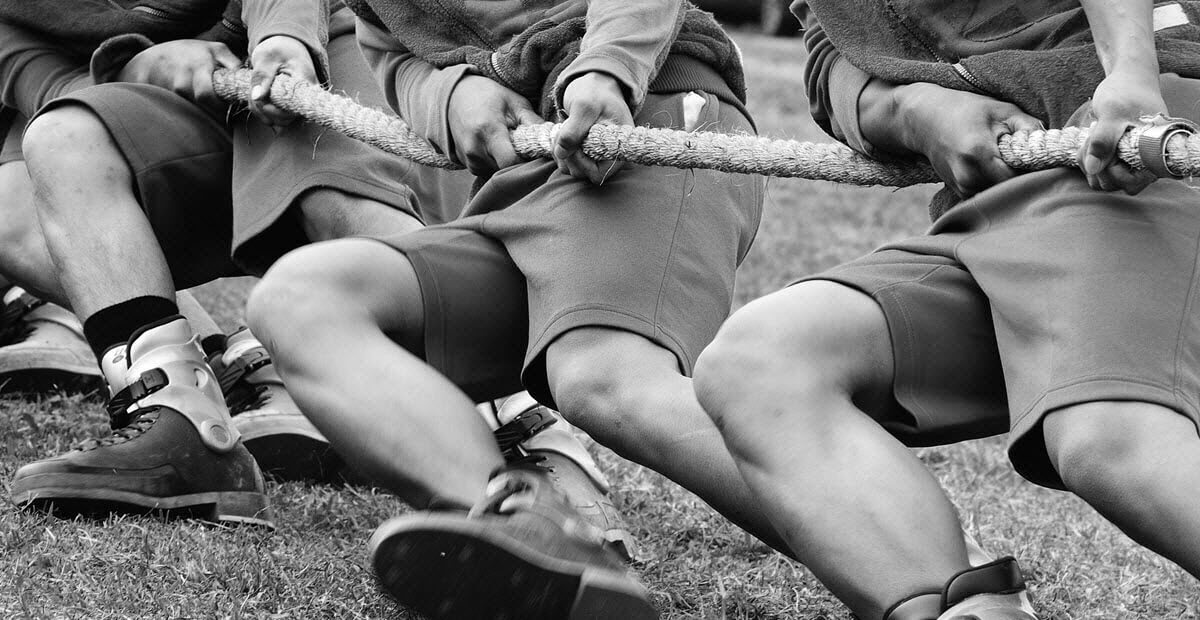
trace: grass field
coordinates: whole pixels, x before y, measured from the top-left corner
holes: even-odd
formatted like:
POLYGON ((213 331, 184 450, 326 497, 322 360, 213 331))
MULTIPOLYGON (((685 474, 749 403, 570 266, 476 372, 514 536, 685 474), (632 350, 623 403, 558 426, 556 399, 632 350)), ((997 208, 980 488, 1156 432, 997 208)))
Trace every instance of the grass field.
MULTIPOLYGON (((187 521, 165 522, 145 517, 115 517, 104 520, 64 520, 0 507, 0 618, 339 618, 410 617, 379 593, 366 566, 365 541, 379 521, 406 510, 400 502, 382 491, 358 487, 307 486, 291 483, 270 485, 278 530, 225 529, 187 521)), ((1200 609, 1200 585, 1179 569, 1135 545, 1073 497, 1032 486, 1011 473, 1000 438, 920 452, 923 459, 945 484, 969 528, 991 552, 1020 557, 1035 600, 1045 618, 1196 618, 1200 609)), ((665 618, 848 618, 848 613, 805 570, 734 529, 693 496, 655 474, 599 450, 597 455, 612 480, 644 554, 637 568, 665 618)), ((826 183, 774 180, 768 186, 766 212, 756 245, 739 274, 738 304, 773 290, 793 276, 808 273, 864 253, 879 243, 923 230, 930 187, 900 191, 843 187, 826 183)), ((0 401, 4 432, 0 445, 0 478, 6 483, 20 464, 64 451, 76 441, 103 431, 107 423, 98 404, 74 398, 49 398, 35 403, 10 397, 0 401)), ((738 34, 746 56, 752 108, 763 134, 809 140, 826 139, 809 120, 800 77, 800 41, 738 34)), ((200 295, 232 327, 251 282, 231 281, 205 286, 200 295)))

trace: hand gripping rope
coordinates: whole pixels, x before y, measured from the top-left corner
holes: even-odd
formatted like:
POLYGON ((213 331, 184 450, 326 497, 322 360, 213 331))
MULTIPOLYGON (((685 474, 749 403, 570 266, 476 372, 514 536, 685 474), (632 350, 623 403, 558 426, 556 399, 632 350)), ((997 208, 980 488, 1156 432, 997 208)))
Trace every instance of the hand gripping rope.
MULTIPOLYGON (((706 132, 689 132, 656 128, 595 125, 583 145, 583 152, 596 160, 618 160, 644 165, 710 169, 728 172, 829 181, 859 185, 906 186, 941 181, 927 162, 899 163, 874 161, 838 143, 818 143, 706 132)), ((359 105, 351 99, 281 74, 274 80, 270 95, 272 103, 303 118, 418 163, 446 169, 461 169, 411 130, 405 122, 394 115, 359 105)), ((1149 169, 1160 176, 1189 177, 1200 171, 1200 140, 1195 126, 1186 121, 1158 117, 1128 130, 1119 145, 1118 156, 1134 169, 1149 169)), ((998 141, 1001 158, 1011 167, 1026 171, 1076 165, 1076 153, 1088 135, 1085 127, 1003 134, 998 141)), ((528 159, 548 158, 558 124, 522 125, 511 132, 516 153, 528 159)), ((251 71, 219 69, 213 74, 217 94, 227 101, 248 101, 251 71)))

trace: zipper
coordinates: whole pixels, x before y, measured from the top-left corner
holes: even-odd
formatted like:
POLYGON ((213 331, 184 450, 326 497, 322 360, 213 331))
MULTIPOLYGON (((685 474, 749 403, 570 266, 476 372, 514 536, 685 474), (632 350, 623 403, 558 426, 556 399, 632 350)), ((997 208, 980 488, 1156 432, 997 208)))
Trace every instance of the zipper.
POLYGON ((233 34, 241 36, 246 34, 246 28, 242 25, 234 22, 227 17, 223 17, 220 24, 227 30, 233 33, 233 34))
POLYGON ((958 77, 973 90, 980 94, 989 94, 987 90, 982 86, 982 82, 959 62, 952 62, 944 56, 932 45, 910 27, 905 19, 898 14, 889 1, 885 6, 892 18, 907 32, 910 37, 918 42, 921 46, 937 63, 949 65, 958 77))
POLYGON ((140 12, 144 13, 163 19, 175 19, 168 13, 162 10, 146 6, 138 5, 130 8, 131 11, 140 12))

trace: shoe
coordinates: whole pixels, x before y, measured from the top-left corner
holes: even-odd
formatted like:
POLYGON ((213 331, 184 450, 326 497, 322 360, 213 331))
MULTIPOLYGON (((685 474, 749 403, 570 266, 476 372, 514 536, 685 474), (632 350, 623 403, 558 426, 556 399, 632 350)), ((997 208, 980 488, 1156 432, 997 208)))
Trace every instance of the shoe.
POLYGON ((88 440, 64 455, 28 464, 18 470, 11 485, 12 502, 70 513, 87 513, 164 511, 219 522, 243 523, 273 527, 263 476, 231 425, 218 385, 186 320, 178 317, 147 326, 133 335, 127 346, 114 347, 103 356, 101 367, 113 393, 108 406, 114 432, 105 438, 88 440))
POLYGON ((606 546, 628 562, 635 562, 638 557, 639 549, 622 516, 610 498, 608 481, 599 470, 591 456, 561 414, 539 404, 525 392, 509 397, 497 410, 497 418, 503 424, 494 432, 501 452, 510 463, 527 458, 544 469, 557 489, 563 492, 573 509, 602 531, 606 546))
POLYGON ((264 347, 247 329, 243 328, 228 337, 225 352, 210 357, 210 363, 216 373, 236 428, 243 442, 265 473, 278 479, 323 482, 340 482, 346 466, 326 439, 301 412, 285 387, 264 347))
POLYGON ((103 387, 103 381, 95 357, 83 336, 82 326, 74 314, 60 306, 43 301, 29 294, 19 287, 13 286, 3 295, 3 308, 0 312, 0 393, 50 394, 58 391, 83 394, 97 392, 103 387))
POLYGON ((941 591, 916 594, 895 604, 884 615, 884 620, 1038 620, 1027 596, 1024 579, 1015 559, 1007 557, 990 563, 964 570, 949 579, 941 591))
POLYGON ((432 618, 555 620, 613 619, 644 620, 659 618, 643 587, 628 574, 622 560, 602 546, 600 531, 573 512, 545 474, 514 465, 498 472, 488 484, 488 497, 468 514, 448 511, 419 513, 393 519, 380 526, 371 538, 370 547, 374 570, 383 587, 400 603, 432 618))

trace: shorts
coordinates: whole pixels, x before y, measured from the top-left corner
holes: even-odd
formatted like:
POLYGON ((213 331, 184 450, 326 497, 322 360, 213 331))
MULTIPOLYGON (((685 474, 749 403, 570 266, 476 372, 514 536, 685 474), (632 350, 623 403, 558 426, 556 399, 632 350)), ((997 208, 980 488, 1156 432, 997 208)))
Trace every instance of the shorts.
POLYGON ((899 408, 885 415, 884 426, 910 445, 941 444, 1009 431, 1009 455, 1019 473, 1034 482, 1056 488, 1064 486, 1048 458, 1040 424, 1049 411, 1086 402, 1117 400, 1143 401, 1168 407, 1200 423, 1200 234, 1200 189, 1176 180, 1160 180, 1137 196, 1092 191, 1078 171, 1062 169, 1021 175, 952 208, 936 222, 928 235, 885 245, 874 253, 810 278, 836 281, 872 296, 882 308, 891 334, 895 372, 893 392, 899 408))
POLYGON ((26 121, 22 115, 11 110, 0 110, 0 132, 3 136, 3 140, 0 144, 0 165, 17 161, 23 161, 21 142, 26 121))
MULTIPOLYGON (((296 199, 310 189, 327 188, 381 202, 415 216, 419 204, 443 200, 465 202, 471 178, 463 176, 443 182, 443 178, 359 141, 312 124, 297 122, 278 134, 247 114, 214 114, 165 89, 140 84, 110 83, 79 90, 49 103, 46 109, 70 103, 86 106, 102 120, 133 171, 137 196, 155 231, 178 289, 190 287, 224 276, 263 273, 281 254, 309 242, 291 208, 296 199)), ((356 45, 352 29, 341 28, 328 44, 333 85, 376 103, 384 101, 356 45)))
MULTIPOLYGON (((731 308, 735 269, 748 251, 759 222, 763 196, 761 177, 628 165, 598 188, 558 172, 552 160, 523 163, 497 172, 474 194, 463 219, 382 240, 405 254, 416 269, 426 310, 425 359, 478 400, 520 389, 517 379, 541 402, 553 405, 542 358, 547 346, 565 332, 585 325, 619 329, 641 335, 674 353, 682 372, 689 375, 697 355, 711 340, 731 308)), ((751 122, 738 108, 706 93, 699 125, 707 130, 734 133, 753 133, 751 122)), ((635 120, 640 125, 682 128, 684 94, 650 94, 635 120)))
MULTIPOLYGON (((312 188, 328 188, 386 204, 426 222, 437 223, 456 217, 467 203, 473 178, 468 171, 449 171, 422 166, 315 124, 296 122, 279 131, 260 123, 239 120, 234 123, 233 200, 234 261, 259 276, 284 253, 309 241, 300 226, 298 214, 289 210, 297 198, 312 188)), ((343 7, 332 15, 327 49, 330 65, 331 89, 367 107, 386 110, 389 106, 355 40, 353 13, 343 7)))

